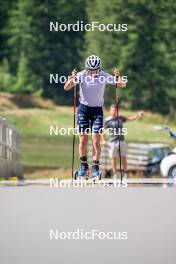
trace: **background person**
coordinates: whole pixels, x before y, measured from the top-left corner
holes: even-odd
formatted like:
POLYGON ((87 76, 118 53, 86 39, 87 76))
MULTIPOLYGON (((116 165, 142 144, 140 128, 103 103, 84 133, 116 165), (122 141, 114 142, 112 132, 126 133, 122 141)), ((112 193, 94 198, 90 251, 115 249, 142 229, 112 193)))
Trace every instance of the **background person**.
MULTIPOLYGON (((142 111, 141 111, 135 115, 134 115, 127 117, 120 115, 118 121, 117 115, 116 106, 114 103, 110 108, 110 116, 105 119, 104 126, 105 129, 110 129, 109 132, 109 137, 108 141, 110 149, 109 148, 109 153, 111 160, 111 166, 113 174, 113 177, 116 178, 117 176, 117 152, 119 155, 119 136, 120 138, 120 148, 121 152, 122 166, 124 173, 124 177, 127 177, 127 161, 126 148, 126 144, 124 135, 123 124, 124 123, 128 121, 133 121, 138 120, 143 116, 144 112, 142 111)), ((106 137, 102 136, 103 143, 105 143, 105 138, 106 137)))
POLYGON ((104 92, 106 84, 111 84, 116 85, 120 88, 124 88, 127 84, 121 81, 120 73, 118 69, 114 69, 114 76, 101 70, 102 65, 101 60, 98 56, 92 55, 86 59, 85 64, 85 70, 77 73, 77 71, 73 69, 71 79, 66 82, 64 88, 65 90, 69 90, 77 83, 79 83, 80 93, 80 97, 79 99, 80 103, 78 107, 77 114, 77 123, 79 128, 80 136, 79 150, 80 160, 80 169, 77 176, 83 177, 88 175, 89 169, 87 161, 87 150, 88 136, 85 132, 90 126, 92 131, 93 153, 93 160, 92 177, 99 177, 100 175, 99 169, 100 147, 100 142, 101 138, 100 131, 103 126, 103 109, 102 109, 104 101, 104 92))

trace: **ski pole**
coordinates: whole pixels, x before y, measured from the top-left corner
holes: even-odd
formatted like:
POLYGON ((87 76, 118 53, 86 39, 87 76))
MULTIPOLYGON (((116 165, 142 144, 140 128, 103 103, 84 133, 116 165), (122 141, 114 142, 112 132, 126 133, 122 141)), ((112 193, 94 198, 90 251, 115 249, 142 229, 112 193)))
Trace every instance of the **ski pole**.
POLYGON ((76 118, 76 84, 74 85, 73 94, 73 100, 74 106, 73 121, 73 131, 74 129, 73 134, 72 150, 72 181, 74 178, 74 166, 75 150, 75 134, 76 118))
MULTIPOLYGON (((117 83, 116 84, 116 108, 117 120, 118 124, 117 122, 118 133, 119 131, 120 126, 119 113, 119 100, 118 96, 117 83)), ((121 184, 122 184, 123 175, 122 172, 122 167, 121 152, 121 148, 120 143, 121 143, 120 141, 121 131, 120 129, 120 134, 118 138, 119 142, 119 156, 120 168, 121 184)))

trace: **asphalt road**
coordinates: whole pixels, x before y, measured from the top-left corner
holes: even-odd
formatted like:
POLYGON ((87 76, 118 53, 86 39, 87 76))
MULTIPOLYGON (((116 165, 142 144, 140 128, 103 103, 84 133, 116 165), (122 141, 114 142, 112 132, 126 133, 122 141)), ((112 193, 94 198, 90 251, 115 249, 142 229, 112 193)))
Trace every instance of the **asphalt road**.
POLYGON ((99 264, 109 263, 113 264, 117 263, 124 264, 152 263, 159 264, 174 264, 176 261, 175 251, 176 239, 176 211, 175 207, 176 195, 176 188, 170 188, 102 188, 98 187, 90 188, 51 188, 46 185, 30 185, 21 187, 0 187, 1 212, 0 215, 0 263, 3 264, 36 264, 40 263, 45 264, 53 264, 57 263, 66 264, 92 263, 99 264), (57 239, 50 236, 52 231, 58 234, 79 231, 83 233, 97 230, 104 233, 113 232, 117 234, 121 234, 116 240, 110 239, 101 239, 97 237, 93 239, 57 239), (126 234, 126 239, 122 239, 122 234, 126 234))

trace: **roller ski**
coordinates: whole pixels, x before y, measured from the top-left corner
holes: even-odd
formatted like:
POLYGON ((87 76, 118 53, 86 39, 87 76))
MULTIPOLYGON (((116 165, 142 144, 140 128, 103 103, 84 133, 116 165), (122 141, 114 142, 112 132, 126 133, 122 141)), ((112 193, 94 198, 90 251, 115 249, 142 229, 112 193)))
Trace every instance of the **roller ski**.
POLYGON ((92 179, 94 183, 100 180, 101 180, 101 174, 99 166, 99 161, 93 161, 92 172, 92 179))
MULTIPOLYGON (((74 175, 74 179, 77 180, 89 180, 90 178, 90 173, 89 168, 87 162, 81 162, 80 170, 79 171, 75 171, 74 175)), ((92 173, 91 177, 94 183, 100 180, 101 180, 101 173, 99 169, 99 162, 94 162, 92 168, 92 173)))
POLYGON ((88 180, 89 178, 89 168, 87 162, 85 162, 81 161, 80 167, 79 171, 75 171, 74 175, 74 179, 77 180, 88 180))

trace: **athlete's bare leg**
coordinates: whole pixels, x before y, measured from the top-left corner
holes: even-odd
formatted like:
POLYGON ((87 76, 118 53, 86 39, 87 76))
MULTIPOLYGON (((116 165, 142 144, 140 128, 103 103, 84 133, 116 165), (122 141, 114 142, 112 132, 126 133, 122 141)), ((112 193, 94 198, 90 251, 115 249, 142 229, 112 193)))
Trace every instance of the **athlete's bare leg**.
POLYGON ((80 134, 79 140, 80 138, 79 143, 79 153, 80 157, 87 156, 87 147, 88 139, 88 135, 84 134, 80 134))
POLYGON ((101 137, 101 135, 97 133, 93 133, 92 135, 93 149, 93 160, 95 160, 99 161, 100 157, 101 149, 100 143, 101 137))

